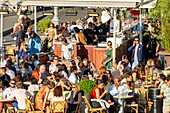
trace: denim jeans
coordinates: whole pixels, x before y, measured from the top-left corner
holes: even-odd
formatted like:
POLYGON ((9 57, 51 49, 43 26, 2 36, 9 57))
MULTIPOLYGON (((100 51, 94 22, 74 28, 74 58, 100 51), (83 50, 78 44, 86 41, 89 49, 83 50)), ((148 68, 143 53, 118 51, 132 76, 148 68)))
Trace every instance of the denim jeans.
POLYGON ((132 64, 132 70, 140 63, 136 60, 134 60, 134 62, 132 64))

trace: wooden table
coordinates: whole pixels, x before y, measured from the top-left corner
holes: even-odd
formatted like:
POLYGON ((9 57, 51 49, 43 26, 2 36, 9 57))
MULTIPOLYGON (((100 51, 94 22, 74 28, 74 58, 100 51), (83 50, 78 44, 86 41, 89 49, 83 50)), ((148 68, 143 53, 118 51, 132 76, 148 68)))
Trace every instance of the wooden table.
POLYGON ((6 113, 6 109, 7 111, 6 107, 6 103, 9 103, 14 101, 14 99, 2 99, 4 100, 0 100, 1 103, 3 103, 3 108, 5 112, 6 113))
POLYGON ((122 102, 123 106, 122 104, 123 108, 123 113, 125 113, 125 99, 133 98, 133 96, 125 95, 127 96, 113 96, 113 98, 115 98, 122 99, 123 103, 122 102))

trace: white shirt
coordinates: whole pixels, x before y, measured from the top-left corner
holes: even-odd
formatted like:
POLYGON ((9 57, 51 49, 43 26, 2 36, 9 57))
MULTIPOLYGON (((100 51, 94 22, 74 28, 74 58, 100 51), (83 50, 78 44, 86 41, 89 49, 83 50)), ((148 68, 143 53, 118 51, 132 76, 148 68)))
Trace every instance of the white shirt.
POLYGON ((137 56, 139 44, 135 46, 135 47, 134 60, 137 61, 138 61, 138 56, 137 56))
POLYGON ((117 94, 120 95, 124 93, 125 91, 126 93, 126 87, 125 87, 122 85, 117 88, 116 87, 114 84, 113 87, 111 91, 110 92, 111 95, 113 96, 117 94))
POLYGON ((15 77, 15 75, 14 71, 13 71, 9 69, 6 71, 6 75, 7 73, 9 75, 11 79, 15 77))
POLYGON ((12 92, 17 89, 15 88, 12 89, 9 87, 5 89, 3 95, 5 97, 7 98, 5 99, 11 99, 12 92))
POLYGON ((78 82, 78 80, 75 74, 71 73, 69 77, 69 81, 70 81, 74 84, 78 82))
POLYGON ((12 97, 15 97, 18 103, 19 110, 20 109, 26 109, 26 105, 25 100, 26 99, 30 96, 32 95, 26 90, 24 89, 16 89, 18 90, 14 90, 12 93, 12 97))
POLYGON ((34 60, 34 66, 36 66, 40 63, 37 59, 35 62, 34 60))
POLYGON ((65 97, 63 96, 59 97, 53 96, 51 99, 52 102, 59 101, 65 101, 65 97))
POLYGON ((51 64, 49 67, 49 71, 52 75, 53 73, 54 72, 55 72, 57 67, 56 66, 55 64, 51 64))
POLYGON ((33 91, 39 91, 40 87, 38 84, 34 84, 29 86, 27 91, 31 93, 33 95, 34 95, 33 91))
POLYGON ((3 60, 2 65, 1 63, 1 67, 5 67, 5 66, 7 62, 6 60, 3 60))
POLYGON ((63 55, 64 59, 71 59, 73 48, 72 44, 67 44, 69 45, 64 46, 66 45, 62 45, 61 48, 61 52, 63 52, 63 55))

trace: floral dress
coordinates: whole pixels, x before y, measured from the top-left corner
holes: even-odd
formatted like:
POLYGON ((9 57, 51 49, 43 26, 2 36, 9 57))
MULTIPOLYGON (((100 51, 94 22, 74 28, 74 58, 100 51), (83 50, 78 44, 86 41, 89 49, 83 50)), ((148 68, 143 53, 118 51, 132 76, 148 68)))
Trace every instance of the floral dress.
POLYGON ((36 106, 35 107, 36 109, 43 110, 44 99, 46 94, 47 93, 49 92, 45 92, 48 90, 45 90, 49 87, 45 86, 42 86, 36 95, 35 102, 36 106))

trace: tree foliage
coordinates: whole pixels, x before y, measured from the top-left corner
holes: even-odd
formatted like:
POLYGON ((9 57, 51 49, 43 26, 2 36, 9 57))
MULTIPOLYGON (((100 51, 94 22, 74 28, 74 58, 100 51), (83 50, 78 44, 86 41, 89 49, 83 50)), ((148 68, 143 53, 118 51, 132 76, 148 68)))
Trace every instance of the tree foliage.
POLYGON ((39 29, 42 33, 46 31, 45 30, 49 28, 50 27, 51 19, 47 18, 49 19, 44 19, 38 22, 38 31, 39 29))
POLYGON ((154 9, 150 12, 148 16, 149 18, 158 19, 161 21, 161 35, 160 33, 159 37, 162 41, 161 43, 164 49, 168 51, 170 51, 170 0, 158 0, 156 4, 154 9))

